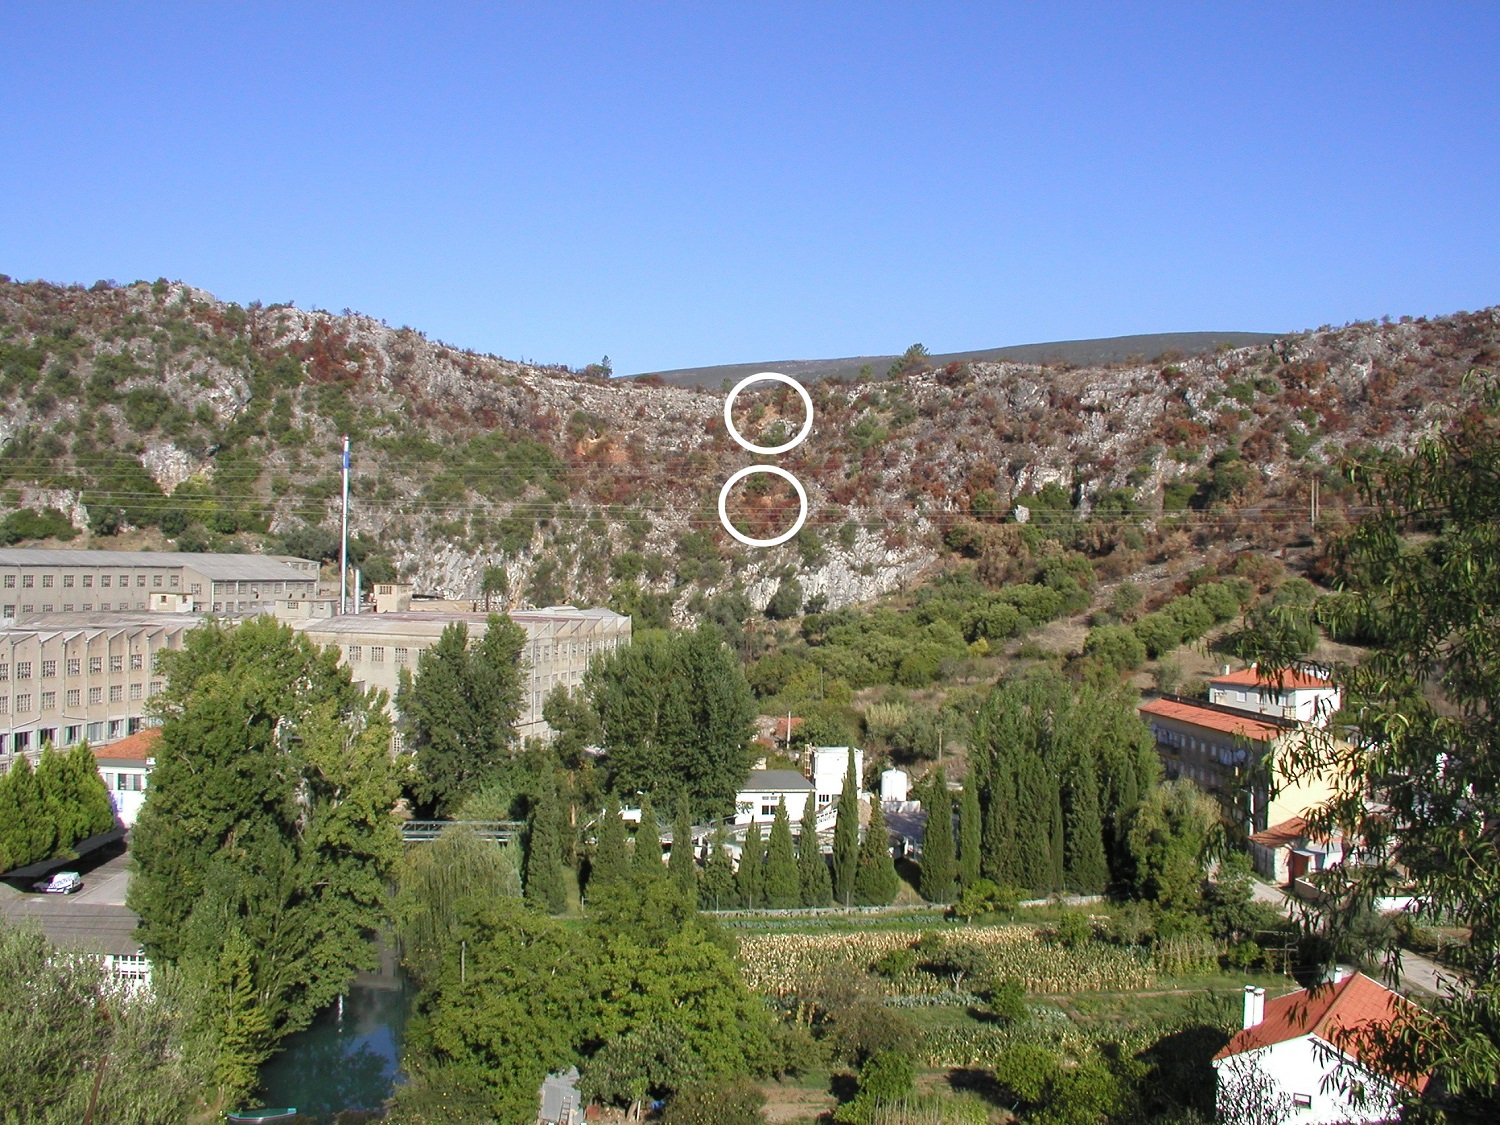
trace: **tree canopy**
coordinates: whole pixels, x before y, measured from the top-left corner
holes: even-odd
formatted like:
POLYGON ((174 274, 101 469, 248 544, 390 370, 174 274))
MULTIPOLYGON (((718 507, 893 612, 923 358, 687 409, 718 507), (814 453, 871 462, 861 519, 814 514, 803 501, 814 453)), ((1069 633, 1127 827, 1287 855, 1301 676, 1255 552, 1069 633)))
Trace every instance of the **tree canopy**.
POLYGON ((164 720, 151 793, 134 830, 129 904, 141 916, 140 937, 152 960, 197 971, 243 1018, 216 1031, 224 1074, 249 1075, 279 1037, 307 1026, 315 1012, 344 991, 358 969, 373 965, 374 951, 366 936, 385 916, 387 883, 401 847, 391 809, 397 794, 389 761, 390 729, 380 699, 357 690, 335 654, 267 618, 229 628, 211 622, 189 633, 184 649, 161 654, 166 683, 156 705, 164 720))

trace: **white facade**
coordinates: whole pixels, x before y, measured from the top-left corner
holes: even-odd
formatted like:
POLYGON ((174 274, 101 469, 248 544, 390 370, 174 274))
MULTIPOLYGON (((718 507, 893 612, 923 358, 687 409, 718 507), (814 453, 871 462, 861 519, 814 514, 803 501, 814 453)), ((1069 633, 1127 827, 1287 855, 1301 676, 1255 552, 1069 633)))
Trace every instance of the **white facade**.
POLYGON ((853 757, 857 792, 863 792, 863 751, 859 748, 838 746, 840 747, 815 747, 811 749, 812 780, 818 806, 821 808, 831 804, 841 794, 851 753, 853 757))
POLYGON ((1251 713, 1268 715, 1322 727, 1341 704, 1341 692, 1327 680, 1306 672, 1289 670, 1275 677, 1265 676, 1253 669, 1226 674, 1209 681, 1209 702, 1251 713))
POLYGON ((737 795, 734 825, 745 825, 756 823, 768 824, 774 821, 779 801, 785 800, 789 819, 795 824, 804 814, 807 801, 814 796, 813 783, 794 770, 755 770, 750 773, 745 784, 737 795))
POLYGON ((1287 1125, 1340 1125, 1344 1123, 1383 1123, 1398 1120, 1398 1099, 1395 1089, 1316 1036, 1310 1034, 1214 1062, 1218 1087, 1218 1105, 1222 1114, 1235 1102, 1234 1087, 1254 1071, 1272 1083, 1271 1097, 1291 1111, 1286 1117, 1275 1118, 1287 1125), (1364 1096, 1356 1099, 1350 1091, 1354 1083, 1363 1086, 1364 1096), (1339 1071, 1341 1061, 1345 1070, 1339 1071))

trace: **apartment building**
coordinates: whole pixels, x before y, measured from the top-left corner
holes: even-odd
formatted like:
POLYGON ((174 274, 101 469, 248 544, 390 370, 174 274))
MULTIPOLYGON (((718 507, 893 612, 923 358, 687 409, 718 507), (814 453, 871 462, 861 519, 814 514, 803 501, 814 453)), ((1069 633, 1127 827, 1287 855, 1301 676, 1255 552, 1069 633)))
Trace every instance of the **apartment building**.
MULTIPOLYGON (((547 736, 550 732, 541 715, 545 696, 557 686, 579 687, 591 657, 630 642, 631 619, 606 609, 557 606, 543 609, 510 611, 508 615, 527 632, 527 644, 522 654, 528 677, 517 728, 521 737, 547 736)), ((383 689, 394 699, 402 667, 414 673, 420 652, 435 643, 449 625, 460 621, 467 626, 471 641, 485 634, 488 616, 482 613, 419 611, 350 614, 290 623, 318 644, 338 647, 341 661, 349 667, 355 681, 370 689, 383 689)))
POLYGON ((1324 728, 1330 716, 1341 707, 1341 693, 1326 676, 1307 669, 1289 669, 1273 674, 1254 666, 1231 673, 1226 665, 1222 674, 1209 681, 1209 702, 1224 706, 1294 720, 1324 728))
POLYGON ((0 549, 0 622, 28 623, 37 619, 76 614, 148 612, 197 612, 237 618, 275 611, 278 602, 298 602, 316 596, 318 563, 289 556, 162 552, 5 548, 0 549))
POLYGON ((1188 778, 1219 799, 1227 814, 1251 834, 1304 814, 1332 796, 1336 782, 1332 775, 1293 773, 1288 758, 1308 735, 1310 725, 1284 716, 1167 695, 1146 702, 1138 710, 1152 732, 1167 779, 1188 778))
POLYGON ((184 635, 201 620, 196 614, 96 613, 53 614, 42 621, 0 628, 0 770, 5 770, 19 753, 38 758, 45 743, 64 748, 86 739, 95 746, 117 741, 148 726, 146 703, 163 686, 154 666, 157 653, 182 647, 184 635))

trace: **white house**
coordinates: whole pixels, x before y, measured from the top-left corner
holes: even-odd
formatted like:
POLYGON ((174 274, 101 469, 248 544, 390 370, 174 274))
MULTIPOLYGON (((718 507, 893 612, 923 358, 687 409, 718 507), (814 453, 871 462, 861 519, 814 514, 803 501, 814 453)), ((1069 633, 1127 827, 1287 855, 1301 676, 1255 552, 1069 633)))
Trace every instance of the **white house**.
POLYGON ((752 770, 737 796, 734 824, 769 823, 774 820, 779 801, 785 800, 789 818, 795 825, 803 815, 807 801, 814 796, 814 784, 796 770, 752 770))
POLYGON ((162 734, 159 727, 149 727, 123 739, 94 748, 98 771, 108 791, 118 819, 125 828, 133 828, 147 794, 149 777, 156 762, 155 751, 162 734))
POLYGON ((1209 701, 1214 704, 1254 713, 1269 715, 1322 727, 1341 704, 1341 692, 1328 679, 1306 670, 1290 669, 1274 674, 1253 667, 1235 672, 1227 672, 1209 681, 1209 701))
POLYGON ((1307 875, 1321 872, 1342 861, 1344 857, 1343 838, 1337 834, 1331 837, 1311 831, 1302 816, 1287 819, 1249 837, 1250 854, 1256 871, 1279 885, 1286 886, 1307 875))
MULTIPOLYGON (((1228 1120, 1273 1120, 1292 1125, 1389 1122, 1397 1119, 1401 1089, 1361 1064, 1361 1055, 1369 1050, 1371 1030, 1391 1024, 1411 1003, 1360 972, 1341 979, 1266 1002, 1264 989, 1246 986, 1243 1027, 1214 1058, 1219 1115, 1228 1120)), ((1401 1084, 1417 1092, 1425 1091, 1429 1075, 1414 1076, 1401 1084)))

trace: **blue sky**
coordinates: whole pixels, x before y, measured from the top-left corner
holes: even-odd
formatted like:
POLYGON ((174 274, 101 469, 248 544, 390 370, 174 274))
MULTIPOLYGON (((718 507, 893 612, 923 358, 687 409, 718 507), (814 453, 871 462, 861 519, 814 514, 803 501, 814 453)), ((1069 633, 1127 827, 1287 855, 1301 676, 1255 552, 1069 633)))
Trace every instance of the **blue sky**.
POLYGON ((0 4, 4 88, 0 96, 0 272, 59 281, 182 279, 227 299, 355 309, 479 351, 579 366, 610 354, 617 373, 725 362, 898 352, 917 340, 938 351, 1159 330, 1289 330, 1387 315, 1434 314, 1500 303, 1500 73, 1500 5, 771 4, 282 5, 0 4))

